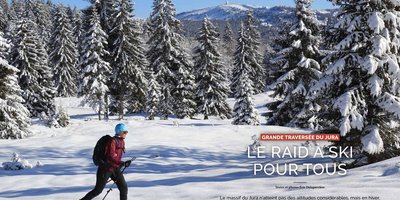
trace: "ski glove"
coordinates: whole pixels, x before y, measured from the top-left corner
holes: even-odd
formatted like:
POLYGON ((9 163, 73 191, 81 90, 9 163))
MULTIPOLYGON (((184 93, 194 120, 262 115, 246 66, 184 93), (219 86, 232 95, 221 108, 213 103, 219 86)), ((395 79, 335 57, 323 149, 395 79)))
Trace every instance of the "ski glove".
POLYGON ((124 165, 125 167, 129 167, 132 161, 130 160, 126 161, 125 160, 124 165))

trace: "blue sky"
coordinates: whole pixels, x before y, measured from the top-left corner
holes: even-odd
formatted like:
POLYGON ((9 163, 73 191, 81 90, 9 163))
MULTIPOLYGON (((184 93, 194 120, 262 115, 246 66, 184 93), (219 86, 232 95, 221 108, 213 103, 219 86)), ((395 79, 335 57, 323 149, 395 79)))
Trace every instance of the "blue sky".
MULTIPOLYGON (((178 13, 181 12, 188 11, 196 9, 210 7, 223 4, 227 1, 225 0, 172 0, 175 5, 178 13)), ((280 5, 290 6, 294 6, 294 0, 230 0, 229 3, 234 3, 254 5, 261 6, 266 6, 270 7, 280 5)), ((135 13, 134 11, 135 16, 145 18, 149 16, 151 12, 153 0, 134 0, 135 6, 135 13)), ((72 6, 76 6, 78 8, 83 8, 89 5, 88 0, 52 0, 52 2, 57 3, 61 3, 72 6)), ((320 9, 333 8, 332 3, 326 0, 314 0, 311 6, 315 9, 320 9)))

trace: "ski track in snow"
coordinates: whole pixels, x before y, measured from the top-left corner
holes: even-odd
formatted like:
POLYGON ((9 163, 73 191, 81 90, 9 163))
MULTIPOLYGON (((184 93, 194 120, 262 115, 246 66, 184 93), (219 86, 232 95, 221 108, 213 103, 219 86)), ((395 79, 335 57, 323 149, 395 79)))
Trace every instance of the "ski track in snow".
MULTIPOLYGON (((400 167, 395 165, 400 162, 399 157, 355 169, 348 170, 345 176, 312 175, 306 176, 302 173, 297 176, 253 175, 253 163, 316 163, 330 163, 330 159, 316 159, 312 158, 300 159, 281 159, 277 158, 255 159, 247 158, 247 145, 252 143, 251 136, 260 133, 305 133, 309 131, 275 126, 231 126, 231 121, 214 118, 207 120, 199 120, 180 119, 158 120, 151 121, 145 120, 143 115, 129 115, 123 122, 127 124, 130 131, 126 140, 127 152, 124 159, 134 156, 138 157, 125 172, 125 178, 129 187, 128 199, 218 199, 222 196, 255 195, 280 195, 307 196, 312 195, 321 196, 336 195, 365 196, 372 195, 379 196, 383 199, 398 199, 400 183, 400 167), (297 186, 300 181, 301 185, 324 186, 324 189, 302 190, 276 189, 275 186, 297 186), (155 154, 159 154, 158 158, 149 158, 155 154)), ((0 163, 9 161, 13 152, 19 153, 20 157, 34 165, 40 160, 45 166, 19 171, 7 171, 0 168, 0 199, 58 199, 79 199, 94 187, 96 167, 92 163, 91 156, 96 141, 105 134, 113 134, 114 125, 121 122, 113 117, 109 120, 98 121, 95 113, 89 107, 79 107, 79 99, 69 98, 65 99, 57 99, 57 103, 66 107, 71 117, 71 124, 67 128, 51 129, 34 120, 32 128, 34 135, 22 140, 0 140, 0 163)), ((256 95, 255 103, 260 114, 265 112, 264 102, 271 101, 267 94, 256 95)), ((281 146, 300 146, 301 142, 266 142, 266 146, 276 145, 281 146)), ((106 199, 119 199, 116 186, 106 199)), ((111 183, 109 183, 103 193, 95 199, 102 199, 111 183)), ((229 105, 233 105, 233 99, 228 99, 229 105)))

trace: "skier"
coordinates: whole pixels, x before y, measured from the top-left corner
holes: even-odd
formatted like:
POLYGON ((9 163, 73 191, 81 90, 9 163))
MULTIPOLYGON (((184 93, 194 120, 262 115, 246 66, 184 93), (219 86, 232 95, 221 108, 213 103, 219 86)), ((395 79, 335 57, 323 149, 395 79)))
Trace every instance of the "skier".
POLYGON ((120 200, 127 200, 127 195, 128 191, 127 184, 125 180, 123 175, 120 170, 122 166, 129 167, 131 160, 125 161, 125 162, 121 160, 122 156, 125 151, 125 145, 124 140, 128 134, 127 126, 121 123, 116 125, 115 130, 115 136, 106 144, 105 149, 105 160, 103 164, 99 164, 97 171, 96 178, 96 184, 93 190, 86 194, 81 200, 88 200, 92 199, 97 196, 102 192, 105 187, 108 180, 110 178, 115 182, 120 192, 120 200))

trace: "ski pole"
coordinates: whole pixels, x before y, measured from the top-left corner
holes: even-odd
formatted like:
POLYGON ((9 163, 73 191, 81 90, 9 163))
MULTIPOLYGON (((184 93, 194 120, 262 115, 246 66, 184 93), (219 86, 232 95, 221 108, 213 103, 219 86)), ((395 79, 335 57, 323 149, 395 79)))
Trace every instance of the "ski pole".
MULTIPOLYGON (((111 192, 113 187, 116 183, 115 180, 111 186, 102 200, 106 200, 105 199, 109 193, 110 192, 111 192)), ((131 162, 135 160, 136 158, 134 155, 130 160, 131 162)), ((123 174, 126 168, 126 167, 125 165, 121 172, 121 174, 123 174)))
MULTIPOLYGON (((160 155, 158 154, 152 154, 147 157, 139 157, 139 160, 141 158, 148 159, 152 159, 160 157, 160 155)), ((111 179, 106 182, 108 183, 112 181, 112 180, 111 179)), ((137 159, 138 158, 134 156, 134 159, 132 161, 137 159)), ((125 169, 125 168, 121 171, 123 172, 125 169)))

